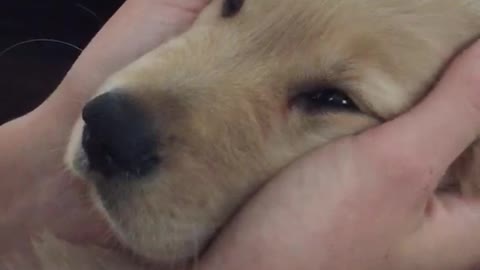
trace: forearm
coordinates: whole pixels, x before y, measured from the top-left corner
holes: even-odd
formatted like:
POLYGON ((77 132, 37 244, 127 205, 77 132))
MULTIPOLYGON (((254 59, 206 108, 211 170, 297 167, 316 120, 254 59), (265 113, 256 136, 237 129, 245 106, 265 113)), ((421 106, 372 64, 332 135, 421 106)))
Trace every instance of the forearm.
MULTIPOLYGON (((195 17, 196 12, 190 10, 199 9, 198 4, 192 4, 179 7, 163 3, 170 1, 130 0, 123 5, 91 42, 78 59, 56 91, 39 110, 39 114, 54 115, 64 118, 57 122, 71 126, 78 116, 85 101, 91 97, 108 76, 122 68, 142 55, 163 43, 167 40, 188 28, 195 17)), ((186 2, 202 2, 200 1, 182 1, 186 2)))
POLYGON ((51 160, 60 159, 73 125, 78 118, 85 101, 89 99, 108 76, 155 47, 187 28, 195 18, 196 10, 201 8, 203 1, 191 1, 179 0, 174 4, 164 4, 170 1, 136 0, 128 0, 119 10, 92 41, 80 56, 54 94, 43 104, 29 115, 0 127, 0 151, 2 158, 0 165, 0 194, 10 191, 4 184, 24 186, 24 181, 33 180, 36 168, 40 168, 44 171, 45 167, 58 166, 51 160), (27 166, 33 170, 23 169, 26 162, 34 162, 38 166, 27 166))
POLYGON ((62 162, 65 148, 73 125, 78 118, 85 103, 95 92, 108 76, 175 35, 187 29, 195 18, 197 13, 208 1, 204 0, 128 0, 111 19, 83 52, 54 93, 45 103, 31 113, 0 127, 0 239, 14 231, 22 230, 21 225, 27 224, 41 216, 37 211, 43 207, 42 203, 50 196, 53 201, 55 194, 68 177, 62 162))

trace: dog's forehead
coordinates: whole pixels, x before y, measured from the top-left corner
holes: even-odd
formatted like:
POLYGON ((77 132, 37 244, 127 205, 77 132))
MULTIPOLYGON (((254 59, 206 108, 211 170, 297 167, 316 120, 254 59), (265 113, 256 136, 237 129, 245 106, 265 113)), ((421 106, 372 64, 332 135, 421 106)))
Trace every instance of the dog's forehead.
MULTIPOLYGON (((297 53, 302 51, 313 57, 312 53, 324 54, 324 50, 334 49, 341 50, 344 55, 349 53, 350 47, 354 42, 358 43, 358 39, 371 40, 372 33, 381 32, 373 30, 379 26, 375 18, 377 9, 360 1, 346 0, 300 0, 296 1, 286 0, 245 0, 242 10, 235 16, 228 18, 223 18, 220 13, 226 0, 215 0, 200 19, 200 23, 215 27, 216 37, 220 39, 228 39, 235 40, 235 44, 229 44, 237 49, 248 50, 255 55, 266 53, 270 55, 275 52, 281 53, 284 59, 291 53, 297 53)), ((374 46, 382 44, 375 42, 368 46, 374 46)))
POLYGON ((467 13, 465 7, 449 0, 428 0, 418 2, 414 0, 296 0, 245 0, 243 8, 233 17, 222 17, 222 9, 226 0, 214 0, 200 17, 194 27, 183 36, 161 47, 132 65, 115 80, 117 84, 131 85, 132 89, 155 89, 154 93, 164 93, 163 89, 176 89, 175 95, 188 95, 187 100, 206 96, 198 93, 207 93, 210 99, 215 95, 222 96, 226 90, 230 93, 237 92, 245 99, 247 92, 256 97, 261 92, 276 93, 280 99, 291 84, 305 79, 328 80, 342 83, 343 87, 349 89, 362 100, 374 101, 376 107, 370 110, 389 116, 397 113, 423 92, 433 73, 465 36, 466 31, 457 31, 469 27, 463 19, 467 13))

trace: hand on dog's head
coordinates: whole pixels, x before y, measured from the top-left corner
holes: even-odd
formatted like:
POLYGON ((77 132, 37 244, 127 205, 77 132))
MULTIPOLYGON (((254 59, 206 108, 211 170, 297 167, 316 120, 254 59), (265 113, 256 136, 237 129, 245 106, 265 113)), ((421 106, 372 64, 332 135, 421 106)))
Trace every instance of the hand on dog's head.
POLYGON ((479 34, 480 16, 477 4, 467 0, 405 1, 303 0, 294 2, 285 0, 246 1, 216 0, 211 3, 190 30, 180 37, 147 54, 110 78, 85 108, 83 116, 74 129, 66 158, 69 166, 92 186, 91 196, 108 221, 116 236, 133 251, 154 261, 169 262, 188 260, 206 245, 248 197, 281 169, 310 150, 342 136, 357 133, 394 117, 409 109, 423 97, 434 82, 442 67, 459 49, 479 34))

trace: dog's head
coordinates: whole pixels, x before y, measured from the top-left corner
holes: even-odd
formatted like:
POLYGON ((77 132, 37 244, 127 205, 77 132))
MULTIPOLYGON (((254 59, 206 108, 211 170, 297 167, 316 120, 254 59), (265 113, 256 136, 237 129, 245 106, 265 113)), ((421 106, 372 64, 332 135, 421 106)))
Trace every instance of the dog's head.
POLYGON ((135 252, 152 260, 169 262, 187 259, 203 247, 246 198, 250 194, 287 164, 313 148, 339 137, 358 132, 403 112, 423 96, 444 63, 463 45, 477 34, 479 23, 478 5, 468 0, 368 0, 364 1, 352 0, 214 0, 201 15, 190 31, 146 55, 110 78, 92 101, 88 103, 74 131, 67 155, 67 162, 75 172, 90 180, 93 198, 104 212, 120 239, 135 252))

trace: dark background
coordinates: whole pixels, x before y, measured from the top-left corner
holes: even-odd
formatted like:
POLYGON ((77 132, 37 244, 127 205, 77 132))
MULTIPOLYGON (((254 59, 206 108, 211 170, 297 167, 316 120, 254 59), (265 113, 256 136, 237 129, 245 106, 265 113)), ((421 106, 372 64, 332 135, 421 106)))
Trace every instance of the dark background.
POLYGON ((56 87, 78 56, 79 51, 71 46, 55 42, 37 41, 27 42, 34 39, 52 39, 69 43, 76 47, 84 48, 107 20, 120 6, 125 0, 0 0, 0 125, 30 111, 40 104, 56 87))

